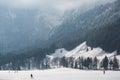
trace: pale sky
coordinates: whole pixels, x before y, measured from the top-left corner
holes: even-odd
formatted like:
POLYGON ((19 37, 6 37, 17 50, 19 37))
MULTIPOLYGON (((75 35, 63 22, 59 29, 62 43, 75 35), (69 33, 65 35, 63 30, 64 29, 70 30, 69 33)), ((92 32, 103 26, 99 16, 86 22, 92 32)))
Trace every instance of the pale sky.
POLYGON ((5 6, 19 8, 33 8, 46 7, 47 6, 48 7, 55 8, 59 10, 63 11, 73 8, 87 4, 103 2, 110 2, 115 0, 0 0, 0 5, 5 6))

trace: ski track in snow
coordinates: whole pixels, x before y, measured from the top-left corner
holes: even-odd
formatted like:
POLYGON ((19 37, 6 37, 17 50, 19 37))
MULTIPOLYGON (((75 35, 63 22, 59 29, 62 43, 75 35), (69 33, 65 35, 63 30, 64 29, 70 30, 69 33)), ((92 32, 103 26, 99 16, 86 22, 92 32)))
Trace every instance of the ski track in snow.
POLYGON ((0 80, 116 80, 120 80, 120 75, 119 77, 120 71, 106 71, 105 75, 104 73, 103 75, 103 71, 86 70, 71 69, 67 68, 60 68, 58 69, 54 69, 44 70, 40 70, 24 71, 17 71, 19 72, 11 71, 0 71, 0 80), (32 79, 30 78, 30 74, 33 74, 33 78, 32 79))

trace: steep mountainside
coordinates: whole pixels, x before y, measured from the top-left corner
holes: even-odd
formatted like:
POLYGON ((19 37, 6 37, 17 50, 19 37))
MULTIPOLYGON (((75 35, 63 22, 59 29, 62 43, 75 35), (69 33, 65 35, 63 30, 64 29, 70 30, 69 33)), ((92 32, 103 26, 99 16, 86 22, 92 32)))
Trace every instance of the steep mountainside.
POLYGON ((42 10, 41 8, 39 9, 25 9, 11 8, 1 7, 0 5, 0 52, 2 53, 9 52, 13 52, 17 51, 18 52, 24 49, 29 50, 38 48, 46 46, 45 45, 45 41, 48 40, 49 36, 49 34, 53 28, 60 24, 60 16, 56 13, 52 11, 48 10, 42 10))
POLYGON ((55 35, 53 35, 52 39, 54 44, 57 48, 61 48, 64 47, 69 50, 73 49, 73 48, 79 44, 84 41, 87 41, 87 44, 93 47, 97 47, 98 46, 103 48, 104 50, 112 52, 112 51, 117 50, 119 51, 120 49, 120 45, 119 40, 120 42, 120 35, 119 37, 120 31, 120 2, 119 0, 113 3, 108 3, 104 5, 100 5, 94 8, 87 10, 82 13, 78 10, 78 12, 75 11, 77 10, 72 10, 71 13, 68 18, 64 20, 62 25, 57 29, 55 35))
MULTIPOLYGON (((13 67, 11 68, 13 69, 20 68, 20 66, 24 67, 24 68, 28 67, 32 62, 35 67, 41 68, 40 67, 41 62, 45 57, 47 55, 51 55, 49 54, 53 53, 55 49, 57 54, 53 54, 53 56, 59 57, 63 57, 65 55, 69 57, 74 56, 74 57, 85 56, 95 56, 101 54, 104 56, 106 53, 110 53, 113 52, 112 55, 113 55, 114 51, 119 51, 116 53, 120 54, 120 23, 120 0, 116 0, 116 2, 110 2, 109 4, 109 0, 108 1, 108 2, 104 4, 100 4, 97 2, 100 5, 93 6, 89 5, 85 7, 79 7, 65 11, 64 15, 58 12, 51 9, 47 8, 43 11, 45 9, 29 9, 11 8, 1 7, 0 5, 0 64, 1 68, 8 69, 8 64, 13 67), (87 42, 82 46, 78 46, 80 44, 85 41, 87 42), (61 47, 62 49, 62 53, 64 54, 61 54, 61 47), (85 51, 85 54, 78 54, 80 53, 84 53, 85 51), (86 52, 86 49, 88 49, 88 52, 86 52), (9 54, 4 54, 4 53, 8 53, 9 54), (79 47, 75 48, 77 46, 79 47), (92 47, 87 47, 90 46, 92 47)), ((103 0, 103 3, 104 3, 105 0, 103 0)), ((65 7, 67 6, 62 6, 65 7)))

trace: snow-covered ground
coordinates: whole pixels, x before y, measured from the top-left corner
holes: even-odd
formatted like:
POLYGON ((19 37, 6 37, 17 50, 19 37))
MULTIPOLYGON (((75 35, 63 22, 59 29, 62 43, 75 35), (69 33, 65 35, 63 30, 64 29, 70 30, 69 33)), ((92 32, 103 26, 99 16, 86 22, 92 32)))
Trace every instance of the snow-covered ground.
POLYGON ((60 68, 58 69, 53 69, 45 70, 41 70, 25 71, 17 71, 19 72, 11 71, 0 71, 0 80, 120 80, 120 75, 119 77, 120 71, 106 71, 106 75, 105 73, 104 75, 102 71, 93 71, 93 70, 91 71, 74 69, 64 68, 60 68), (34 74, 33 75, 34 78, 32 79, 30 78, 30 74, 34 74))

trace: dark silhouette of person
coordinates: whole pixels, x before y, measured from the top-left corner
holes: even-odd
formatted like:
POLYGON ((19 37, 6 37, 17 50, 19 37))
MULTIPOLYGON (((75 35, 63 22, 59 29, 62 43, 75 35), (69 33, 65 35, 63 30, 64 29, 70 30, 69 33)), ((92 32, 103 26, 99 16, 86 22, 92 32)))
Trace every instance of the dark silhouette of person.
POLYGON ((103 70, 103 74, 105 74, 105 70, 103 70))
POLYGON ((30 77, 33 78, 33 74, 31 74, 30 77))

